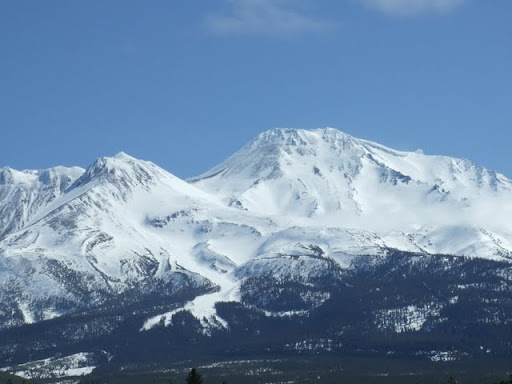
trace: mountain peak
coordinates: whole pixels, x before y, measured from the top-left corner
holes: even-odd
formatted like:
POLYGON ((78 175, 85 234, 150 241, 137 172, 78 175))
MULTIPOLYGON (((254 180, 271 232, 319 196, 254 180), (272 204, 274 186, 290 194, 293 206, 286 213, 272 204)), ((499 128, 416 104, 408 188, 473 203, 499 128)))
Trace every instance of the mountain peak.
POLYGON ((334 128, 327 127, 309 130, 305 129, 283 128, 277 128, 263 132, 252 142, 255 144, 281 144, 293 146, 304 145, 316 145, 320 139, 321 140, 331 143, 350 142, 358 141, 354 137, 334 128))
POLYGON ((133 157, 122 151, 121 151, 112 157, 113 158, 117 160, 130 161, 138 160, 137 159, 133 157))
POLYGON ((121 151, 113 156, 106 156, 98 158, 94 161, 92 165, 88 167, 86 172, 93 176, 100 173, 109 172, 115 173, 115 169, 130 167, 130 168, 137 165, 142 165, 145 161, 137 159, 121 151))
POLYGON ((276 128, 262 133, 222 163, 201 176, 190 180, 194 182, 200 179, 205 179, 218 175, 243 175, 250 178, 254 182, 258 179, 274 178, 280 175, 280 171, 284 168, 290 168, 293 163, 303 163, 306 157, 311 158, 316 162, 329 157, 329 161, 344 159, 350 162, 364 157, 368 152, 365 148, 365 144, 370 143, 355 138, 334 128, 324 128, 311 130, 286 128, 276 128))
POLYGON ((112 184, 126 187, 129 185, 133 186, 138 185, 148 186, 156 176, 158 168, 153 163, 137 159, 123 152, 120 152, 111 157, 101 157, 95 160, 87 169, 82 176, 77 180, 73 186, 74 188, 82 186, 94 180, 102 180, 112 184))

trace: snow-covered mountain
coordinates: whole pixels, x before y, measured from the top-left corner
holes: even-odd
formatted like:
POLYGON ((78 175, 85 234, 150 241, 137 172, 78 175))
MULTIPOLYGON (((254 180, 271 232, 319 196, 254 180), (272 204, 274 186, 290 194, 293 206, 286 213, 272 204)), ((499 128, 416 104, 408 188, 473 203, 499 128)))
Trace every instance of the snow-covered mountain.
POLYGON ((402 238, 398 243, 388 244, 397 248, 433 253, 444 253, 485 257, 510 254, 511 245, 510 238, 511 228, 508 218, 512 210, 512 182, 503 175, 476 165, 467 160, 441 156, 428 156, 419 151, 413 152, 397 151, 369 141, 358 139, 332 128, 312 130, 277 129, 265 132, 222 163, 204 174, 188 180, 194 185, 220 198, 226 205, 260 214, 287 219, 302 227, 313 226, 370 230, 386 238, 390 236, 402 238))
MULTIPOLYGON (((512 227, 508 221, 512 199, 512 182, 504 176, 464 160, 441 156, 428 156, 420 152, 401 152, 327 128, 315 130, 277 129, 263 133, 220 165, 188 182, 181 180, 150 162, 135 159, 123 153, 95 161, 87 170, 59 168, 45 171, 18 171, 3 169, 0 174, 0 297, 4 305, 0 310, 0 327, 10 327, 44 320, 82 309, 102 305, 125 293, 171 295, 183 289, 193 290, 195 298, 173 309, 155 313, 140 324, 141 329, 149 329, 161 323, 171 324, 174 314, 188 310, 199 320, 207 333, 213 328, 228 328, 229 324, 216 313, 215 303, 241 300, 240 286, 248 279, 269 276, 304 281, 320 276, 333 266, 347 270, 359 255, 384 255, 391 249, 428 254, 447 254, 504 260, 512 258, 512 227)), ((316 306, 327 300, 328 296, 320 294, 312 299, 316 306)), ((266 311, 269 317, 280 314, 266 311)))
POLYGON ((396 212, 431 210, 438 207, 443 209, 447 206, 466 207, 481 199, 493 199, 503 196, 510 197, 512 190, 512 182, 502 175, 478 166, 469 161, 443 156, 429 156, 420 152, 403 152, 394 150, 372 142, 355 138, 332 128, 312 130, 277 129, 263 133, 224 162, 202 175, 189 180, 195 185, 220 197, 228 205, 264 214, 310 218, 331 216, 350 226, 352 216, 374 216, 382 211, 386 216, 396 212))

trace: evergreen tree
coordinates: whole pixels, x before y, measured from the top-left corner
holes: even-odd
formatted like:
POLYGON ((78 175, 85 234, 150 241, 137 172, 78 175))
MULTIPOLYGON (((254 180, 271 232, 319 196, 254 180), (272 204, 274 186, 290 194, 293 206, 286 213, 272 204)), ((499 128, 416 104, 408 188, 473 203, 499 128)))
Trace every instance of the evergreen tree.
POLYGON ((186 379, 186 384, 203 384, 204 382, 202 376, 197 370, 196 368, 192 368, 188 375, 186 379))

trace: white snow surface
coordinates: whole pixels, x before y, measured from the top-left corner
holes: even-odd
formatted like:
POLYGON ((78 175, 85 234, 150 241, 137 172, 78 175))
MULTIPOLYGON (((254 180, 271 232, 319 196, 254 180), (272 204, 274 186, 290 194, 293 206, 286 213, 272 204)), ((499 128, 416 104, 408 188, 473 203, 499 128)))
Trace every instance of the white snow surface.
POLYGON ((30 362, 11 367, 0 368, 0 370, 12 373, 26 379, 53 379, 71 377, 78 377, 90 374, 97 366, 91 365, 91 364, 94 359, 92 353, 85 353, 81 352, 73 355, 62 357, 56 357, 40 360, 30 362))
POLYGON ((52 181, 51 193, 40 187, 40 171, 0 170, 0 210, 12 219, 0 221, 5 234, 0 236, 0 295, 13 280, 20 283, 19 308, 26 322, 35 322, 62 314, 50 305, 40 316, 33 309, 34 303, 50 297, 74 298, 68 288, 47 271, 48 261, 57 261, 87 278, 87 288, 92 292, 102 289, 120 293, 133 281, 143 281, 149 277, 167 280, 178 271, 194 279, 211 282, 217 291, 197 297, 181 308, 146 320, 141 329, 148 329, 160 323, 171 324, 173 313, 186 309, 200 320, 207 332, 213 327, 230 327, 215 312, 215 302, 240 300, 240 282, 245 278, 267 272, 287 278, 320 273, 324 265, 315 255, 331 259, 348 269, 354 257, 365 254, 385 255, 388 248, 434 254, 440 253, 506 260, 512 257, 512 182, 504 176, 461 159, 397 151, 366 140, 361 140, 331 128, 312 130, 276 129, 263 133, 224 162, 200 176, 184 181, 149 162, 136 159, 124 153, 96 160, 87 170, 56 168, 54 180, 66 180, 59 184, 52 181), (300 261, 288 258, 300 254, 300 261))
POLYGON ((32 217, 37 212, 42 208, 58 197, 77 179, 83 174, 84 170, 78 167, 67 168, 65 167, 58 167, 42 170, 32 170, 18 171, 8 167, 0 168, 0 240, 3 234, 17 230, 23 227, 32 217))

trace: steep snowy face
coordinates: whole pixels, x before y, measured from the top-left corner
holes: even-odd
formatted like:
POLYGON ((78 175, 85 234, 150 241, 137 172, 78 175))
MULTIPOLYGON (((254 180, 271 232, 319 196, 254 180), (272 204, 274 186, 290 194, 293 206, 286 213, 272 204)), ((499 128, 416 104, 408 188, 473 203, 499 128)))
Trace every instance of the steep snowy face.
POLYGON ((220 195, 226 204, 262 214, 308 218, 336 218, 338 224, 349 224, 359 217, 374 216, 378 213, 397 214, 413 211, 421 216, 429 216, 427 209, 434 215, 448 207, 462 209, 476 200, 510 194, 512 190, 512 182, 500 174, 475 165, 469 161, 442 156, 427 156, 420 152, 405 152, 397 151, 369 141, 358 139, 334 129, 333 128, 310 130, 277 129, 263 133, 224 162, 204 174, 189 181, 203 190, 220 195))
POLYGON ((0 169, 0 239, 9 233, 18 230, 28 222, 38 211, 46 206, 64 193, 68 187, 80 177, 84 171, 82 168, 77 167, 67 168, 62 166, 43 170, 31 170, 19 171, 9 168, 0 169))

